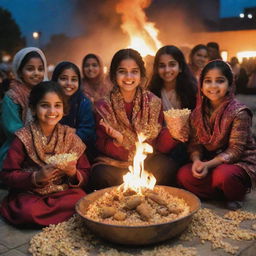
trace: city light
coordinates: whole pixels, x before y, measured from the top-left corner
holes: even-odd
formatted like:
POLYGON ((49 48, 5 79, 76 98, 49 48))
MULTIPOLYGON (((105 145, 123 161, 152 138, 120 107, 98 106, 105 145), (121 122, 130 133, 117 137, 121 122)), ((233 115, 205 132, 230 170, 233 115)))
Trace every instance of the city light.
POLYGON ((38 32, 33 32, 33 34, 32 34, 34 39, 38 39, 40 35, 40 33, 38 32))
POLYGON ((221 56, 224 61, 227 61, 228 59, 228 51, 221 51, 221 56))
POLYGON ((239 52, 237 53, 237 57, 240 63, 241 61, 242 63, 243 58, 247 58, 256 57, 256 51, 242 51, 244 52, 239 52))

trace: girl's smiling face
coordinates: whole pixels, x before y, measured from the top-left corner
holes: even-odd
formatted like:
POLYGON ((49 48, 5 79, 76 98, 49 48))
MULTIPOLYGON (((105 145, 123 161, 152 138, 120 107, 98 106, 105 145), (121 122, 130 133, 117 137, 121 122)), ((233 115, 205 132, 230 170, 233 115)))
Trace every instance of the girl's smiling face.
POLYGON ((116 74, 116 80, 117 84, 120 88, 121 92, 124 94, 128 92, 132 92, 137 90, 136 89, 139 85, 141 81, 141 74, 140 69, 138 65, 135 60, 134 60, 130 58, 129 59, 125 59, 121 61, 117 69, 116 74))
POLYGON ((21 76, 22 80, 25 84, 27 86, 30 88, 31 88, 36 85, 42 81, 43 81, 45 71, 44 66, 44 65, 41 59, 37 57, 32 57, 24 66, 21 71, 20 78, 21 76))
POLYGON ((163 54, 159 57, 158 68, 158 72, 159 76, 163 79, 164 83, 175 83, 178 75, 180 72, 180 67, 178 61, 177 61, 169 54, 163 54))
POLYGON ((192 63, 196 66, 201 69, 205 66, 208 60, 208 53, 206 49, 198 49, 200 50, 196 51, 192 58, 192 63))
POLYGON ((213 68, 208 71, 204 76, 201 90, 204 95, 205 96, 209 99, 212 105, 217 106, 221 103, 227 94, 229 90, 229 83, 227 79, 223 74, 219 68, 213 68))
POLYGON ((88 58, 85 63, 83 67, 83 71, 85 76, 91 79, 95 78, 99 75, 100 71, 100 66, 98 62, 95 58, 88 58))
POLYGON ((61 74, 59 75, 58 80, 57 82, 61 85, 66 95, 67 96, 71 96, 78 90, 79 86, 79 78, 75 71, 71 68, 63 70, 61 74))
POLYGON ((63 103, 59 96, 54 92, 49 92, 44 95, 44 96, 38 103, 35 110, 35 114, 37 118, 37 120, 41 128, 45 135, 49 135, 53 130, 58 122, 61 120, 64 114, 64 108, 63 103))

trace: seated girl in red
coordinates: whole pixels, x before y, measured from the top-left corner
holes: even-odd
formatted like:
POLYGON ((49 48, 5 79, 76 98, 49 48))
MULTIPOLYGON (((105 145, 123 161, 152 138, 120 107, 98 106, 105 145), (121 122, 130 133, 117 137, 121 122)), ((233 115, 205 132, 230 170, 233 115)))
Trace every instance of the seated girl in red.
POLYGON ((158 184, 170 184, 175 181, 177 167, 175 161, 160 153, 166 153, 178 144, 171 136, 167 128, 163 128, 163 113, 160 99, 150 92, 145 90, 141 86, 145 80, 146 73, 143 60, 139 53, 132 49, 122 49, 113 56, 110 67, 110 78, 114 85, 112 91, 105 98, 98 101, 95 105, 97 114, 96 119, 97 123, 96 128, 97 139, 96 146, 101 154, 93 168, 91 174, 91 188, 96 189, 123 184, 123 175, 128 172, 128 165, 131 165, 135 151, 135 144, 138 134, 142 133, 146 136, 147 140, 154 148, 154 154, 148 156, 145 162, 145 169, 152 173, 155 177, 158 184))
POLYGON ((190 156, 193 163, 183 166, 178 172, 177 178, 179 184, 202 198, 216 198, 220 196, 228 200, 228 207, 233 210, 242 206, 238 201, 243 200, 246 193, 256 181, 256 146, 252 137, 250 128, 252 119, 252 113, 245 105, 240 103, 234 98, 233 75, 232 71, 229 65, 221 60, 215 60, 208 63, 202 71, 200 79, 200 89, 198 92, 197 105, 190 118, 191 124, 191 141, 189 147, 190 156))
POLYGON ((16 132, 16 136, 9 150, 3 165, 3 170, 1 173, 1 179, 6 185, 10 187, 10 192, 3 201, 0 209, 1 215, 12 224, 25 226, 35 224, 42 226, 46 226, 50 224, 55 224, 66 220, 74 214, 76 202, 86 194, 81 188, 87 181, 90 166, 86 157, 84 154, 85 146, 76 134, 74 129, 58 123, 63 117, 66 107, 65 95, 62 88, 56 82, 41 82, 32 89, 29 99, 29 103, 33 113, 35 120, 16 132), (49 157, 58 154, 65 154, 70 153, 75 155, 74 159, 65 165, 47 164, 49 157))

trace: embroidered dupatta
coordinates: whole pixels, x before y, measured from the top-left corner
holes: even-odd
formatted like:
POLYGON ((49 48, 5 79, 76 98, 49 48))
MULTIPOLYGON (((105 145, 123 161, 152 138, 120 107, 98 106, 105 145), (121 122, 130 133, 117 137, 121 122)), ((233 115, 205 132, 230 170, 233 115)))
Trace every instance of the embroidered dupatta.
POLYGON ((162 127, 158 120, 161 109, 161 100, 154 95, 150 92, 138 87, 136 91, 135 97, 133 101, 133 108, 131 120, 128 119, 125 109, 125 103, 121 93, 119 87, 114 87, 110 94, 110 96, 100 101, 96 105, 96 110, 105 122, 124 135, 123 145, 126 149, 130 151, 129 158, 130 160, 133 156, 134 152, 134 145, 137 140, 137 136, 140 132, 146 136, 147 140, 151 140, 157 137, 162 127))
POLYGON ((30 121, 32 121, 32 114, 30 109, 29 108, 28 100, 29 96, 31 90, 25 85, 17 80, 12 80, 10 84, 10 88, 6 93, 13 101, 16 105, 17 104, 21 106, 21 120, 22 120, 24 124, 26 124, 30 121))
MULTIPOLYGON (((46 165, 46 160, 49 156, 57 154, 72 153, 76 154, 77 160, 82 155, 86 147, 85 145, 75 133, 75 129, 71 128, 68 126, 57 124, 48 142, 47 138, 42 132, 39 125, 35 122, 33 122, 28 125, 22 128, 15 133, 16 135, 22 142, 30 159, 32 159, 37 165, 41 167, 46 165)), ((32 190, 40 194, 47 194, 67 189, 67 185, 63 183, 62 177, 57 179, 58 180, 54 180, 42 187, 37 188, 32 190)), ((37 171, 35 170, 29 170, 32 171, 37 171)))

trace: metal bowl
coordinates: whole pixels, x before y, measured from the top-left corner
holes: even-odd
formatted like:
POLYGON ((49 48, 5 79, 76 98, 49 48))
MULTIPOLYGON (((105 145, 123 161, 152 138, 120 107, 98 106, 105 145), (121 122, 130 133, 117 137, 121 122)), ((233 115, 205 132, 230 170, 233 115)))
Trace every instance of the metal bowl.
POLYGON ((83 214, 87 209, 90 204, 102 196, 106 192, 108 192, 114 188, 112 187, 96 191, 84 197, 77 202, 76 206, 76 210, 79 215, 83 217, 86 226, 94 233, 100 237, 109 241, 120 244, 133 245, 144 245, 151 244, 163 241, 169 239, 178 235, 182 233, 187 227, 190 222, 191 222, 192 216, 201 206, 200 200, 193 194, 185 190, 172 187, 165 186, 161 186, 167 192, 176 197, 181 198, 187 203, 190 208, 190 211, 188 215, 169 222, 159 224, 155 224, 139 226, 131 226, 119 225, 107 224, 89 219, 83 214))

